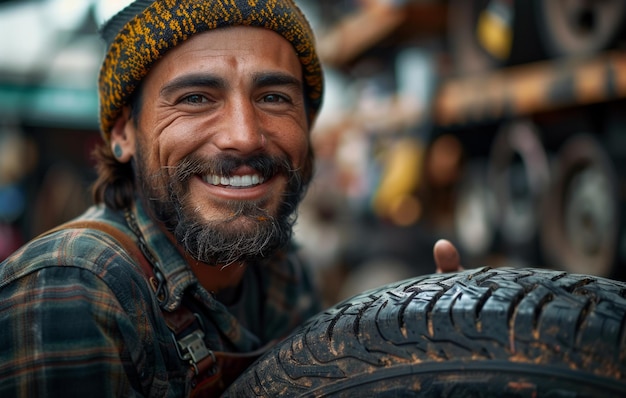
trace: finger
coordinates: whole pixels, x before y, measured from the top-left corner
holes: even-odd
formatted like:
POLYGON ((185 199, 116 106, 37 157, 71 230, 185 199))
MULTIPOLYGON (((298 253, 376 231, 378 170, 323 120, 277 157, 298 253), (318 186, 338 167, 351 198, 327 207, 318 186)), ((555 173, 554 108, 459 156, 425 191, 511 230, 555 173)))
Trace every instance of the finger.
POLYGON ((453 244, 447 240, 441 239, 434 244, 433 253, 436 266, 436 272, 439 273, 454 272, 462 270, 463 268, 460 263, 460 257, 458 252, 453 244))

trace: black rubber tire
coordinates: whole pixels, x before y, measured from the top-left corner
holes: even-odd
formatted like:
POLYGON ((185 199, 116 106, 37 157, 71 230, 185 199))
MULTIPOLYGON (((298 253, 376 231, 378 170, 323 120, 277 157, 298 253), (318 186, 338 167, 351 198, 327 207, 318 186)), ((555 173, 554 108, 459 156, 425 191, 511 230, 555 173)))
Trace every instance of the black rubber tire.
POLYGON ((396 283, 360 294, 335 306, 311 319, 303 327, 261 358, 237 379, 225 395, 234 397, 407 396, 448 397, 626 397, 626 283, 603 278, 541 269, 483 268, 455 273, 423 276, 396 283))
POLYGON ((553 165, 553 181, 544 201, 540 226, 541 246, 547 262, 551 267, 566 270, 570 272, 591 274, 609 278, 616 273, 616 259, 620 245, 619 226, 620 187, 617 171, 605 145, 593 134, 578 133, 570 136, 559 150, 553 165))

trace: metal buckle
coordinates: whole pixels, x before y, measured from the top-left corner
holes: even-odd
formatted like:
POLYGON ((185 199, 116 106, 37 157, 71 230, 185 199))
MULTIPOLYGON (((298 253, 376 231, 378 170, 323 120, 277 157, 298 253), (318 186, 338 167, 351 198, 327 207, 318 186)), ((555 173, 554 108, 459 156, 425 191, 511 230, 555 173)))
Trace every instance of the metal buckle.
POLYGON ((158 263, 153 264, 153 270, 155 278, 158 283, 155 289, 155 294, 157 299, 159 303, 163 303, 168 300, 169 293, 166 287, 166 283, 165 278, 163 274, 160 270, 158 263))
POLYGON ((179 340, 172 334, 173 339, 176 343, 176 347, 179 357, 183 360, 189 361, 189 363, 193 366, 196 376, 199 372, 197 364, 210 355, 215 362, 216 359, 212 351, 207 348, 204 342, 204 334, 201 330, 197 330, 189 334, 179 340))

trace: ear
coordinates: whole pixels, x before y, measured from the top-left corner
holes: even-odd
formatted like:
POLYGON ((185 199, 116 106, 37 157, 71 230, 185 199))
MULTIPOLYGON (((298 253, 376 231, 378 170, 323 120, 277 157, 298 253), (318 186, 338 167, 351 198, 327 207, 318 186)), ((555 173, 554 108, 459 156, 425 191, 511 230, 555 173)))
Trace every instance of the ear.
POLYGON ((110 142, 111 150, 116 156, 117 160, 123 163, 129 162, 135 154, 136 129, 134 122, 131 120, 129 107, 124 107, 120 115, 116 121, 111 131, 110 142), (116 149, 120 153, 116 154, 116 149))

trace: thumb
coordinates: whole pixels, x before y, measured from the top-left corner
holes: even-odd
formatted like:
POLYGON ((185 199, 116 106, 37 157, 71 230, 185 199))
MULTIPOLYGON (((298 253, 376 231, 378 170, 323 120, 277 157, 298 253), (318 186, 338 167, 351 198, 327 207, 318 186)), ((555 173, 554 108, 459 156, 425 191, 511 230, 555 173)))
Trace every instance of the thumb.
POLYGON ((435 244, 433 250, 434 259, 436 266, 436 272, 439 273, 456 272, 464 269, 460 263, 460 257, 458 251, 452 243, 444 239, 440 239, 435 244))

